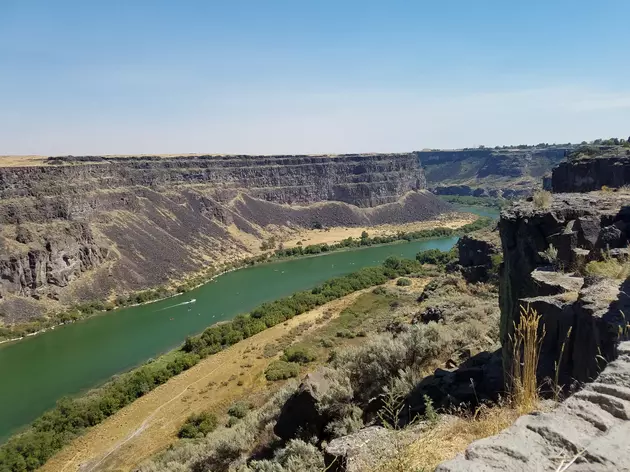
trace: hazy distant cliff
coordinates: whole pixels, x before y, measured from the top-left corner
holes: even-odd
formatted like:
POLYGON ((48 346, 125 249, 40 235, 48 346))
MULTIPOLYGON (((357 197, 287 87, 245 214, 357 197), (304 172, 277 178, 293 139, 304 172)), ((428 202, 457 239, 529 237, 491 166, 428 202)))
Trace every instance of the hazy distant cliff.
POLYGON ((573 147, 567 146, 552 146, 544 148, 532 147, 502 149, 474 149, 423 151, 417 152, 418 157, 424 168, 429 188, 437 194, 471 196, 484 196, 513 198, 530 195, 534 189, 542 186, 543 177, 551 173, 552 168, 561 162, 573 147))
POLYGON ((449 207, 424 190, 427 182, 416 154, 379 154, 375 155, 308 156, 258 156, 102 157, 98 156, 49 158, 43 166, 0 168, 0 309, 7 323, 37 311, 33 299, 58 300, 63 303, 105 296, 113 291, 140 289, 158 285, 214 262, 237 257, 251 249, 251 241, 261 240, 280 228, 378 224, 408 222, 435 217, 449 207))

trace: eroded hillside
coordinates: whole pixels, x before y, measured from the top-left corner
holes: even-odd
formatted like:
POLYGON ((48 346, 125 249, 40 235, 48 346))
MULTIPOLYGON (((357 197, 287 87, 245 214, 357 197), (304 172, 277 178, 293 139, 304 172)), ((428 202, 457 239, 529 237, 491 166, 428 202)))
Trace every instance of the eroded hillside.
POLYGON ((81 300, 103 299, 114 294, 163 285, 206 267, 250 255, 270 236, 302 228, 403 223, 434 218, 449 207, 427 192, 425 176, 415 154, 381 154, 377 155, 306 156, 214 156, 60 157, 43 160, 42 165, 0 167, 0 310, 9 324, 41 314, 45 306, 50 309, 81 300))

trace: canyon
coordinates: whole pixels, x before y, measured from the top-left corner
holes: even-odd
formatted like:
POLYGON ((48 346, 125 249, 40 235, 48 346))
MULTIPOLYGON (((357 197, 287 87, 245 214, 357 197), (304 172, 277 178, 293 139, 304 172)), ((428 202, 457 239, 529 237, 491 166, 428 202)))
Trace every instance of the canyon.
POLYGON ((5 324, 19 323, 82 301, 111 299, 114 295, 167 285, 190 274, 259 253, 261 241, 302 229, 397 224, 433 219, 452 208, 428 192, 424 173, 416 155, 412 153, 326 156, 218 156, 206 155, 109 157, 105 156, 53 157, 37 161, 34 165, 0 167, 0 309, 5 324))

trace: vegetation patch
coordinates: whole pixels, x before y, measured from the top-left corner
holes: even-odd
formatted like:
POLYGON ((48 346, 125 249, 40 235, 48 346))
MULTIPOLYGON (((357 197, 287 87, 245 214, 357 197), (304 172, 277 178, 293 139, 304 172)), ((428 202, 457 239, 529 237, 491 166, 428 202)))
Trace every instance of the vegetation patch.
POLYGON ((276 360, 278 361, 273 361, 265 371, 265 376, 268 381, 272 381, 285 380, 291 378, 297 377, 300 371, 300 364, 293 362, 289 362, 281 360, 276 360))
POLYGON ((600 261, 591 261, 586 264, 585 268, 585 272, 587 275, 591 275, 623 280, 624 280, 630 276, 630 261, 622 259, 622 260, 610 257, 606 257, 600 261))
POLYGON ((195 439, 204 437, 209 433, 215 430, 218 424, 216 416, 208 412, 203 412, 201 413, 191 415, 181 427, 178 433, 178 437, 184 439, 195 439))

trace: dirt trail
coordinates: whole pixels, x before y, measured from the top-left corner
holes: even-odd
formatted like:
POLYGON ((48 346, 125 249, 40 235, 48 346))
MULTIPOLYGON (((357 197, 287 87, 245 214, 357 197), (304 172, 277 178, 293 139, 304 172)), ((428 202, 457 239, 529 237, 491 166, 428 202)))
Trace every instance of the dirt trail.
POLYGON ((326 311, 331 310, 335 317, 367 289, 337 300, 264 331, 204 360, 128 406, 71 443, 47 462, 40 470, 44 472, 67 472, 128 471, 152 455, 175 441, 178 429, 190 414, 206 410, 215 410, 222 414, 234 400, 267 388, 267 382, 264 378, 264 370, 271 360, 262 356, 263 347, 278 340, 294 327, 320 319, 326 311))

